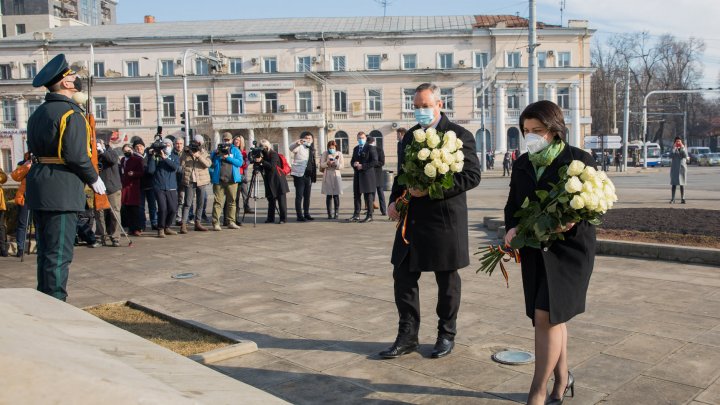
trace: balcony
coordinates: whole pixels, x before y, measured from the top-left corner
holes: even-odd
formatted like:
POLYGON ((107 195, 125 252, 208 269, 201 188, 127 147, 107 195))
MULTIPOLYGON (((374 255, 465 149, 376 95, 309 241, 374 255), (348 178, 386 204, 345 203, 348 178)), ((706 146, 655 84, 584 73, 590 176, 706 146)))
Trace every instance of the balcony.
MULTIPOLYGON (((482 112, 481 110, 477 110, 473 112, 474 116, 474 118, 478 120, 482 118, 482 112)), ((488 108, 486 108, 485 113, 485 119, 486 121, 490 120, 490 112, 488 108)))
POLYGON ((125 125, 129 127, 130 126, 140 126, 141 124, 141 118, 129 118, 125 120, 125 125))
POLYGON ((107 118, 97 118, 96 117, 95 122, 96 127, 106 127, 108 126, 108 122, 107 118))
POLYGON ((446 116, 446 117, 450 119, 454 118, 455 114, 454 111, 443 111, 443 112, 446 116))
POLYGON ((195 120, 204 119, 203 123, 210 123, 214 128, 221 129, 247 129, 270 128, 309 127, 324 127, 325 123, 324 114, 315 112, 311 113, 281 113, 251 114, 237 115, 239 114, 220 115, 216 115, 209 117, 197 117, 195 120))
POLYGON ((333 120, 347 120, 348 116, 348 113, 346 112, 335 112, 331 115, 333 116, 333 120))
POLYGON ((213 120, 211 116, 199 116, 194 118, 195 124, 212 124, 213 120))
POLYGON ((506 117, 510 119, 519 119, 520 113, 521 115, 521 110, 519 109, 507 109, 506 112, 506 117))
POLYGON ((415 119, 414 112, 412 111, 403 111, 402 114, 402 118, 408 120, 413 120, 415 119))
POLYGON ((0 128, 5 129, 16 129, 18 128, 17 121, 3 121, 1 122, 0 123, 0 128))
POLYGON ((366 114, 366 119, 369 120, 382 120, 382 113, 380 112, 372 112, 366 114))
POLYGON ((176 118, 174 117, 162 117, 161 121, 163 125, 175 125, 176 123, 176 118))

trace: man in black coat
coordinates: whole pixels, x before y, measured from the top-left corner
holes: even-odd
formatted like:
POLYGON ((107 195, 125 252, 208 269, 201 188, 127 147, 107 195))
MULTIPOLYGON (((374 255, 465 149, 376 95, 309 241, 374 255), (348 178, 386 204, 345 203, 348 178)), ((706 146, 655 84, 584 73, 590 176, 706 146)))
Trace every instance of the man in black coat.
POLYGON ((380 212, 384 217, 386 214, 386 202, 384 193, 383 168, 385 164, 385 157, 384 150, 377 146, 376 138, 370 137, 368 139, 368 143, 375 148, 377 153, 378 159, 378 164, 375 168, 376 186, 376 190, 378 198, 380 212))
POLYGON ((351 165, 354 171, 353 184, 354 206, 354 212, 352 217, 346 221, 351 222, 359 222, 364 223, 373 221, 373 208, 374 196, 376 189, 376 181, 375 168, 379 163, 376 148, 371 146, 366 143, 367 137, 365 133, 361 131, 357 136, 358 144, 353 150, 351 161, 351 165), (361 195, 363 196, 367 209, 367 213, 364 219, 360 220, 361 202, 361 195))
POLYGON ((432 353, 433 359, 448 355, 454 347, 454 338, 456 334, 456 321, 460 303, 461 281, 457 270, 469 265, 468 226, 466 192, 480 184, 481 168, 475 150, 474 136, 466 129, 449 121, 441 111, 440 89, 433 84, 425 83, 416 88, 414 100, 415 116, 419 124, 408 130, 402 142, 403 148, 413 141, 413 132, 421 127, 425 128, 434 127, 440 134, 452 130, 463 143, 462 150, 464 158, 462 171, 454 174, 454 187, 443 190, 444 199, 430 199, 427 192, 401 186, 395 178, 388 208, 389 218, 397 220, 399 215, 394 202, 406 191, 411 195, 407 215, 406 226, 398 227, 393 245, 392 256, 395 301, 399 315, 399 325, 397 339, 390 348, 380 353, 382 358, 394 358, 417 350, 420 313, 418 281, 422 272, 433 272, 438 286, 438 299, 436 311, 439 318, 437 340, 432 353), (403 240, 403 227, 406 231, 403 240))
POLYGON ((96 211, 97 225, 97 233, 100 237, 103 244, 107 246, 118 247, 120 246, 121 225, 118 221, 121 205, 122 186, 120 174, 119 159, 117 152, 110 147, 106 147, 105 143, 101 140, 98 140, 97 145, 98 158, 100 171, 100 177, 106 186, 110 208, 96 211))
POLYGON ((37 264, 38 290, 61 300, 66 300, 67 294, 66 286, 73 255, 73 246, 79 213, 85 209, 84 185, 89 183, 97 194, 105 194, 105 186, 92 165, 90 157, 96 146, 90 144, 91 138, 90 127, 79 104, 74 100, 82 89, 82 83, 74 71, 70 69, 64 55, 59 53, 33 79, 33 87, 47 87, 50 92, 46 94, 45 101, 28 119, 28 147, 35 160, 27 176, 26 200, 29 209, 33 211, 37 234, 37 264))

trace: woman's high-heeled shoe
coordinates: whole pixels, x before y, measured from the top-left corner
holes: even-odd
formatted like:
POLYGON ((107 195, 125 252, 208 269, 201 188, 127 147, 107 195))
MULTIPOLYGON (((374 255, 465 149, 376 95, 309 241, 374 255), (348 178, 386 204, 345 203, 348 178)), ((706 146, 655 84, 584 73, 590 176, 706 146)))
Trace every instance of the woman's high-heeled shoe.
POLYGON ((575 383, 574 377, 571 372, 568 372, 568 382, 563 393, 562 397, 558 399, 549 397, 545 404, 548 405, 563 405, 564 399, 568 394, 568 390, 570 392, 570 396, 574 398, 574 381, 575 383))

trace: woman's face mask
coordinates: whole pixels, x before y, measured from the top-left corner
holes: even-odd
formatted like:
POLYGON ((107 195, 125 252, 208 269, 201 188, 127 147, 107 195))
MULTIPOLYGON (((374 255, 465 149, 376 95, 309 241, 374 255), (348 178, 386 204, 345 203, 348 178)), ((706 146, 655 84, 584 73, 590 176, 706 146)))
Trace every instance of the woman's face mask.
POLYGON ((537 134, 531 133, 525 134, 525 141, 528 152, 533 153, 537 153, 541 151, 547 147, 550 143, 542 136, 537 134))

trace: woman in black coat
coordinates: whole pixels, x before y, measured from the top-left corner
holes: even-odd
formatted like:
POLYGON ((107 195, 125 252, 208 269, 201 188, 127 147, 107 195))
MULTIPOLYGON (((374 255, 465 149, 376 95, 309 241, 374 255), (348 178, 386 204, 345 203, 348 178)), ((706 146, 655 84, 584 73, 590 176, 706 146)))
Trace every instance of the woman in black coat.
MULTIPOLYGON (((551 375, 556 378, 548 403, 560 404, 569 390, 574 396, 574 379, 567 366, 567 330, 565 322, 584 311, 587 290, 594 263, 596 235, 594 226, 584 221, 574 224, 570 223, 558 231, 564 233, 564 240, 557 240, 548 247, 538 249, 526 247, 520 250, 524 294, 527 316, 531 318, 535 327, 535 347, 536 357, 535 370, 527 404, 544 404, 547 399, 546 385, 551 375)), ((560 107, 549 101, 540 101, 529 105, 520 116, 520 123, 529 151, 518 158, 513 167, 508 199, 505 207, 506 245, 514 238, 519 220, 514 215, 520 208, 526 197, 537 201, 536 190, 550 190, 559 180, 559 169, 570 164, 572 160, 580 160, 589 166, 595 167, 595 161, 588 153, 564 143, 561 136, 567 132, 560 107)))
POLYGON ((261 164, 263 169, 266 198, 268 199, 268 214, 265 223, 274 223, 276 206, 279 208, 280 224, 285 224, 287 215, 287 208, 286 195, 289 191, 287 180, 285 175, 279 172, 281 168, 281 162, 278 153, 272 149, 272 146, 266 138, 259 142, 263 149, 263 158, 255 161, 261 164))

